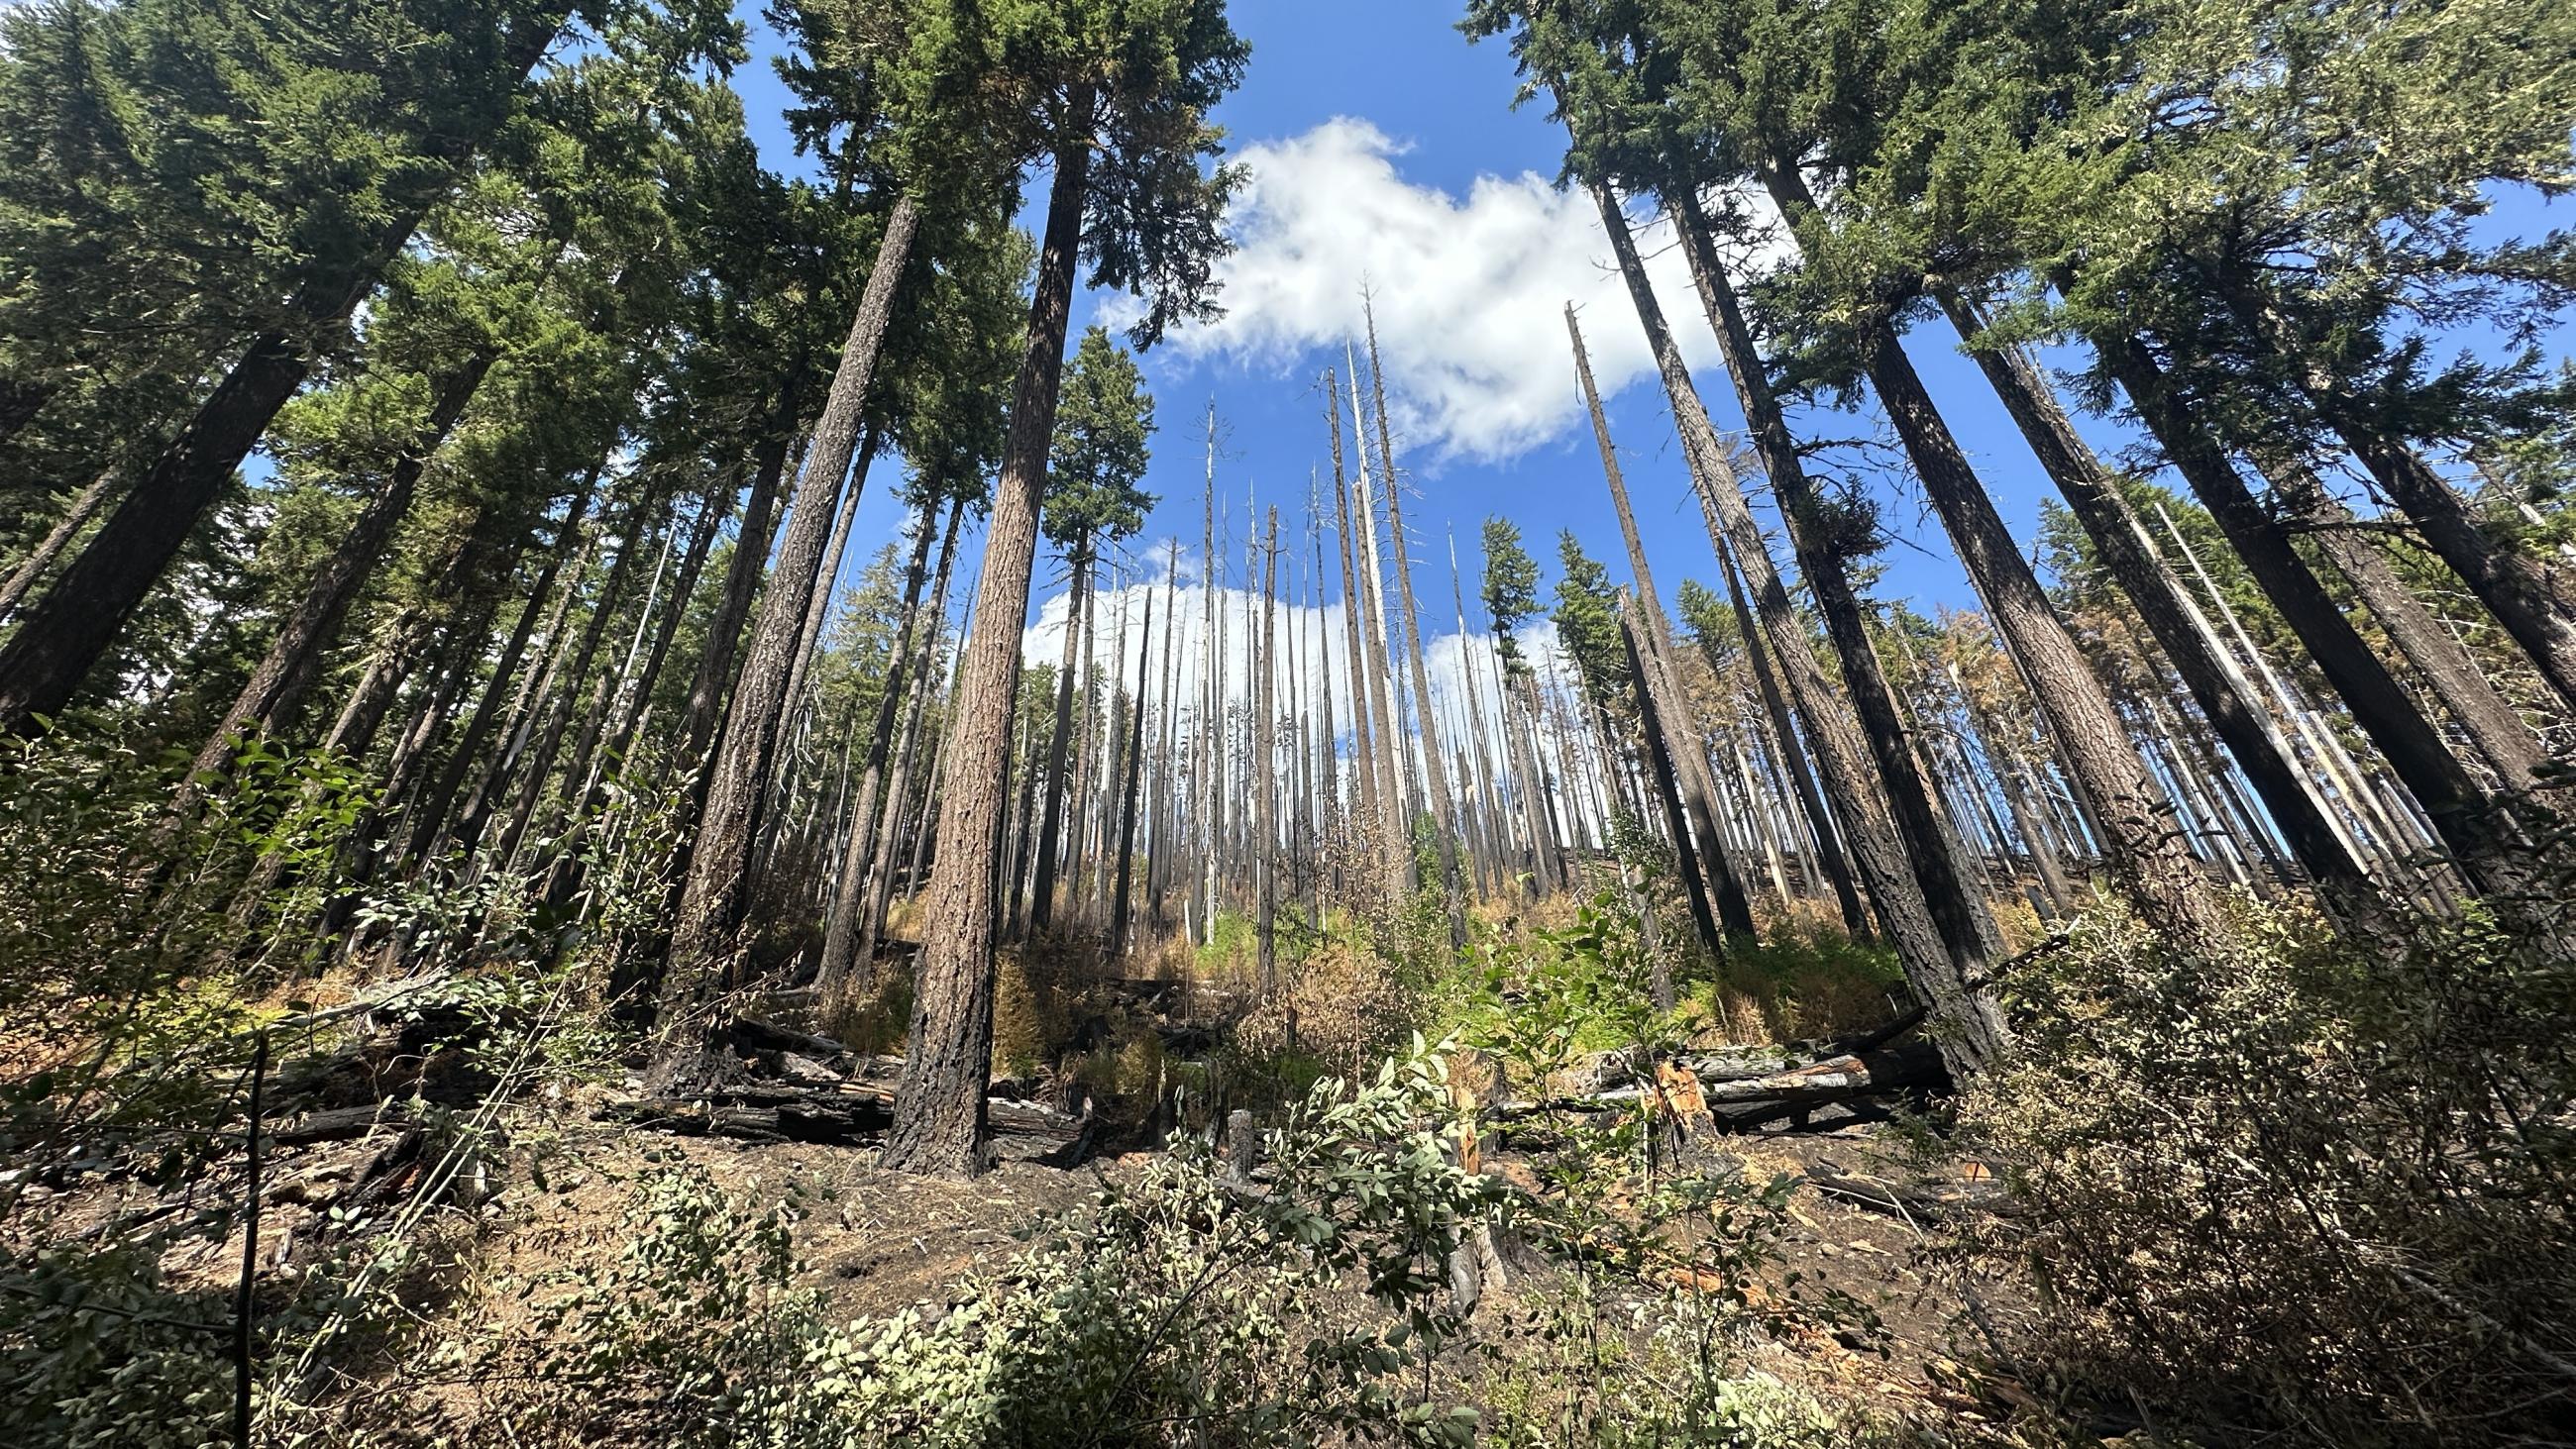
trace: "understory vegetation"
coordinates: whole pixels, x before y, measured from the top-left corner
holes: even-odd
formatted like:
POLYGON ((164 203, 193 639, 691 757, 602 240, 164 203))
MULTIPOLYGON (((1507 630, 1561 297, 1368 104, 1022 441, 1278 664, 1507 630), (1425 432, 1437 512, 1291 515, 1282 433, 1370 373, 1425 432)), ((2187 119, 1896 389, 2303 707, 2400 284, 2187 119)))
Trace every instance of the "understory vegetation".
POLYGON ((1221 1049, 1184 1061, 1136 1020, 1081 1048, 1083 963, 1021 961, 1035 989, 996 1045, 997 1075, 1028 1059, 1078 1077, 1142 1140, 1171 1134, 923 1305, 845 1314, 799 1258, 799 1224, 850 1208, 799 1175, 722 1182, 676 1150, 616 1151, 585 1131, 580 1108, 646 1050, 611 995, 618 911, 412 948, 438 970, 385 991, 262 946, 264 922, 228 922, 176 961, 166 938, 122 924, 138 839, 172 852, 169 890, 213 890, 280 848, 328 854, 353 805, 326 764, 282 761, 203 837, 143 837, 95 756, 34 752, 18 761, 0 851, 49 868, 8 873, 0 900, 23 941, 87 940, 97 973, 76 987, 18 957, 7 986, 59 1030, 16 1037, 7 1123, 9 1262, 0 1302, 0 1370, 23 1443, 187 1446, 222 1439, 236 1390, 231 1326, 250 1323, 250 1392, 274 1443, 958 1444, 1414 1442, 1545 1446, 2058 1443, 2099 1414, 2138 1418, 2156 1443, 2262 1429, 2357 1445, 2509 1442, 2505 1424, 2546 1421, 2564 1390, 2576 1276, 2563 1251, 2576 1144, 2565 1130, 2568 893, 2558 888, 2417 927, 2402 950, 2360 956, 2296 912, 2242 904, 2238 951, 2223 962, 2182 958, 2107 908, 2020 958, 2002 983, 2021 1037, 2016 1060, 1910 1127, 1917 1152, 1974 1156, 2008 1187, 2010 1210, 1925 1221, 1915 1253, 1961 1293, 1961 1354, 2045 1398, 1998 1420, 1890 1401, 1796 1371, 1784 1345, 1874 1345, 1873 1306, 1785 1265, 1796 1175, 1746 1165, 1648 1094, 1613 1112, 1579 1109, 1587 1071, 1617 1083, 1694 1048, 1874 1025, 1895 979, 1882 951, 1787 936, 1719 971, 1651 935, 1659 897, 1618 882, 1568 908, 1478 920, 1463 951, 1436 950, 1437 905, 1331 920, 1255 1007, 1223 926, 1174 978, 1235 1018, 1221 1049), (363 1061, 361 1110, 407 1124, 396 1176, 267 1180, 269 1275, 240 1303, 249 1100, 345 1079, 363 1061), (579 1180, 606 1194, 541 1254, 513 1246, 514 1195, 547 1198, 579 1180), (1567 1103, 1499 1126, 1477 1109, 1503 1099, 1567 1103), (1517 1148, 1531 1169, 1497 1177, 1479 1158, 1517 1148), (1259 1111, 1250 1141, 1226 1135, 1235 1108, 1259 1111))
POLYGON ((1475 1449, 2548 1449, 2576 1444, 2576 335, 2576 4, 2558 0, 1454 0, 1445 18, 1354 0, 0 0, 0 1445, 8 1449, 1475 1449))

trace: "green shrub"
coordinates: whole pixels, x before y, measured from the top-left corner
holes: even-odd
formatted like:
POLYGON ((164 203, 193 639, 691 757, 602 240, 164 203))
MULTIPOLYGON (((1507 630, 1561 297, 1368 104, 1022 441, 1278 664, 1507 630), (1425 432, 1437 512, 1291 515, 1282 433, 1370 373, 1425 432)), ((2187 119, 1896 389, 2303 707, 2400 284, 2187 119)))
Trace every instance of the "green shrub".
POLYGON ((163 1287, 156 1267, 157 1243, 147 1252, 126 1246, 103 1253, 77 1248, 42 1250, 7 1261, 0 1307, 0 1420, 10 1443, 78 1449, 190 1449, 221 1434, 230 1419, 234 1388, 232 1370, 219 1349, 230 1308, 217 1293, 180 1294, 163 1287))
MULTIPOLYGON (((1394 1431, 1419 1444, 1466 1444, 1474 1414, 1421 1391, 1426 1366, 1458 1335, 1441 1264, 1492 1205, 1487 1186, 1450 1163, 1438 1128, 1448 1110, 1442 1059, 1420 1050, 1359 1088, 1322 1081, 1269 1138, 1274 1175, 1258 1193, 1229 1185, 1226 1163, 1201 1139, 1181 1138, 1133 1184, 1109 1188, 936 1315, 913 1309, 836 1328, 826 1323, 819 1295, 791 1286, 790 1203, 754 1213, 731 1203, 699 1172, 658 1171, 644 1179, 615 1257, 527 1285, 536 1334, 469 1334, 424 1352, 413 1373, 486 1385, 490 1424, 525 1446, 628 1438, 706 1446, 972 1446, 1176 1443, 1297 1446, 1394 1431)), ((467 1426, 413 1424, 405 1433, 426 1440, 467 1426)))
POLYGON ((173 792, 185 775, 185 759, 152 760, 105 736, 69 730, 0 744, 0 1017, 48 1022, 47 1035, 59 1041, 103 1028, 222 962, 249 969, 265 947, 292 966, 304 938, 290 928, 339 884, 333 863, 370 800, 345 761, 327 754, 289 755, 256 738, 239 746, 228 778, 207 790, 200 807, 182 814, 172 810, 173 792), (245 885, 265 871, 288 883, 285 888, 245 892, 245 885))
POLYGON ((1578 905, 1572 924, 1559 928, 1527 928, 1507 934, 1480 929, 1462 967, 1433 982, 1423 995, 1428 1028, 1453 1034, 1502 1064, 1518 1087, 1536 1094, 1549 1090, 1549 1080, 1595 1052, 1630 1051, 1646 1056, 1676 1047, 1697 1029, 1705 1014, 1692 1002, 1666 1013, 1653 1004, 1653 955, 1644 942, 1637 913, 1615 887, 1578 905))
POLYGON ((2566 948, 2569 892, 2556 890, 2460 921, 2419 923, 2411 940, 2342 944, 2303 916, 2257 914, 2225 960, 2181 958, 2125 920, 2085 919, 2068 948, 2027 964, 2009 983, 2022 1049, 2010 1067, 1978 1080, 1961 1105, 1970 1144, 2005 1163, 2020 1210, 1985 1225, 1981 1246, 2026 1262, 2048 1300, 2034 1354, 2051 1358, 2123 1403, 2131 1393, 2213 1422, 2334 1445, 2519 1443, 2544 1423, 2562 1427, 2576 1375, 2576 1145, 2568 1111, 2576 1090, 2567 1023, 2576 1019, 2576 965, 2566 948))

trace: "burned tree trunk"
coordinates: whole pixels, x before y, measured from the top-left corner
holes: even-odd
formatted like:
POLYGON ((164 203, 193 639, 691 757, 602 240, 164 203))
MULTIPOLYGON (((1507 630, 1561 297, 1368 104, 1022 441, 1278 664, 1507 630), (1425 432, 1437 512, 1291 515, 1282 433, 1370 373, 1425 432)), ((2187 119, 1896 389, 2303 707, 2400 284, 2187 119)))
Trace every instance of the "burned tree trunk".
POLYGON ((1440 837, 1440 854, 1453 948, 1465 946, 1464 888, 1459 861, 1458 811, 1451 792, 1438 723, 1423 655, 1418 614, 1412 583, 1409 546, 1402 519, 1401 499, 1385 397, 1372 312, 1368 324, 1373 394, 1401 614, 1430 803, 1440 837))
POLYGON ((1081 642, 1088 633, 1088 616, 1095 600, 1089 577, 1093 563, 1087 543, 1078 549, 1073 562, 1071 591, 1053 727, 1048 751, 1043 812, 1035 847, 1036 853, 1029 919, 1034 928, 1046 928, 1052 917, 1067 795, 1067 754, 1074 728, 1074 707, 1081 662, 1081 642))
MULTIPOLYGON (((2366 870, 2242 672, 2234 668, 2099 459, 2084 445, 2028 357, 2019 350, 1972 346, 1973 355, 2146 626, 2283 831, 2294 854, 2329 895, 2364 903, 2375 893, 2366 870)), ((1973 340, 1983 323, 1966 304, 1945 294, 1943 304, 1963 338, 1973 340)))
POLYGON ((1787 591, 1772 567, 1761 536, 1664 318, 1618 204, 1605 184, 1588 183, 1672 404, 1714 545, 1730 546, 1746 575, 1775 658, 1808 729, 1843 835, 1916 994, 1947 1024, 1946 1057, 1963 1077, 2003 1057, 2010 1039, 1999 1009, 1977 978, 2002 954, 1990 917, 1910 757, 1835 545, 1816 526, 1823 513, 1715 258, 1688 255, 1774 488, 1780 491, 1795 547, 1845 666, 1845 688, 1870 717, 1867 738, 1840 714, 1787 591), (1912 849, 1904 852, 1876 809, 1863 751, 1873 748, 1912 849))
MULTIPOLYGON (((1658 707, 1668 702, 1648 656, 1640 647, 1633 598, 1623 588, 1620 599, 1619 626, 1637 698, 1640 732, 1671 838, 1690 910, 1702 944, 1713 961, 1725 960, 1724 936, 1711 906, 1708 889, 1698 862, 1665 722, 1658 707)), ((1669 1010, 1673 1004, 1667 983, 1655 1003, 1659 1009, 1669 1010)))
POLYGON ((1153 598, 1148 592, 1138 652, 1139 689, 1131 707, 1115 852, 1116 874, 1105 959, 1113 963, 1123 958, 1128 932, 1134 840, 1142 767, 1142 748, 1146 704, 1142 684, 1146 674, 1153 631, 1153 598))
POLYGON ((786 706, 786 688, 803 627, 804 589, 810 588, 834 521, 839 491, 861 440, 865 404, 918 222, 917 205, 906 195, 891 210, 804 466, 799 494, 776 564, 776 577, 789 583, 789 596, 762 610, 730 707, 724 741, 711 765, 706 798, 673 926, 670 965, 663 983, 661 1018, 667 1036, 715 984, 720 969, 735 950, 759 816, 773 766, 777 719, 786 706))
POLYGON ((1057 154, 1040 261, 974 611, 975 622, 963 650, 956 706, 948 727, 943 801, 925 918, 932 923, 920 957, 906 1064, 882 1160, 889 1169, 971 1176, 984 1166, 985 1093, 991 1054, 993 866, 1003 808, 1016 679, 1079 247, 1091 146, 1087 138, 1094 97, 1076 85, 1068 133, 1085 137, 1057 154))
POLYGON ((2210 513, 2245 565, 2360 725, 2425 810, 2435 829, 2478 889, 2493 890, 2517 880, 2511 826, 2476 784, 2401 686, 2334 603, 2273 518, 2259 505, 2217 443, 2197 423, 2138 338, 2114 335, 2093 339, 2108 369, 2126 392, 2143 423, 2210 513))

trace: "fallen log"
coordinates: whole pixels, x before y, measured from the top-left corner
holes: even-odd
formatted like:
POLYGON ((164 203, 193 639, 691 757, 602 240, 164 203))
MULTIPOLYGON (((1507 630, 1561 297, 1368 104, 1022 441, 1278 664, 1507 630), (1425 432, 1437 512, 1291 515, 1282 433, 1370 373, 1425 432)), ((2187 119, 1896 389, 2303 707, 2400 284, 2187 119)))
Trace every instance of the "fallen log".
POLYGON ((837 1066, 856 1065, 856 1054, 847 1045, 835 1039, 795 1029, 776 1022, 749 1016, 740 1016, 716 1032, 717 1039, 732 1048, 739 1055, 748 1057, 764 1053, 791 1053, 837 1066))
MULTIPOLYGON (((1683 1053, 1671 1059, 1685 1066, 1704 1081, 1741 1080, 1796 1069, 1813 1059, 1783 1046, 1762 1047, 1736 1046, 1713 1051, 1683 1053)), ((1640 1078, 1653 1075, 1659 1064, 1640 1049, 1601 1052, 1573 1073, 1576 1082, 1589 1089, 1588 1095, 1630 1090, 1640 1078)))
POLYGON ((1180 979, 1142 978, 1097 978, 1077 983, 1079 987, 1099 990, 1107 994, 1140 1001, 1160 1002, 1182 993, 1188 983, 1180 979))
POLYGON ((621 1099, 604 1104, 597 1115, 641 1127, 693 1136, 723 1136, 765 1142, 795 1141, 842 1145, 872 1142, 892 1121, 891 1091, 809 1089, 785 1084, 740 1083, 711 1087, 694 1096, 621 1099))
POLYGON ((1702 1082, 1702 1094, 1711 1106, 1763 1103, 1792 1105, 1833 1101, 1911 1088, 1940 1086, 1948 1082, 1937 1047, 1930 1043, 1910 1043, 1901 1046, 1833 1057, 1792 1071, 1736 1081, 1702 1082))
POLYGON ((713 1106, 696 1103, 674 1103, 667 1098, 605 1103, 595 1115, 602 1119, 682 1136, 722 1136, 763 1143, 786 1141, 776 1108, 713 1106))
MULTIPOLYGON (((1790 1107, 1823 1103, 1908 1089, 1940 1087, 1948 1082, 1936 1045, 1920 1042, 1854 1054, 1840 1055, 1779 1071, 1734 1075, 1722 1068, 1706 1074, 1692 1068, 1703 1104, 1711 1108, 1756 1105, 1790 1107)), ((1486 1109, 1488 1117, 1512 1121, 1556 1111, 1595 1112, 1634 1107, 1643 1099, 1663 1096, 1660 1090, 1639 1085, 1536 1102, 1497 1102, 1486 1109)))
POLYGON ((409 1112, 398 1102, 387 1100, 340 1108, 306 1112, 277 1124, 266 1135, 268 1140, 279 1145, 298 1146, 346 1140, 366 1136, 381 1126, 394 1127, 409 1125, 409 1112))
POLYGON ((1887 1044, 1925 1021, 1929 1014, 1929 1006, 1918 1005, 1876 1028, 1836 1041, 1830 1049, 1834 1055, 1856 1055, 1874 1050, 1887 1044))
MULTIPOLYGON (((692 1098, 654 1097, 611 1100, 594 1115, 638 1127, 688 1136, 718 1136, 756 1143, 799 1143, 842 1146, 874 1146, 893 1120, 892 1089, 847 1082, 836 1090, 812 1090, 766 1083, 727 1085, 692 1098)), ((988 1097, 987 1121, 997 1155, 1007 1159, 1072 1166, 1087 1156, 1094 1136, 1094 1121, 1023 1102, 988 1097)))

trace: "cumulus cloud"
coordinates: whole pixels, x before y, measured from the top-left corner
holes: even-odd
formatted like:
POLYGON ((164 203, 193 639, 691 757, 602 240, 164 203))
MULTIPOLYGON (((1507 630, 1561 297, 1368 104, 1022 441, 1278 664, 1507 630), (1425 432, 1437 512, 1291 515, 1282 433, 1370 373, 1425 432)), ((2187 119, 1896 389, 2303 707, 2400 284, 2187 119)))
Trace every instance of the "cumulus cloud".
MULTIPOLYGON (((1407 148, 1366 120, 1342 116, 1288 139, 1255 143, 1240 153, 1251 178, 1229 221, 1238 249, 1220 265, 1225 317, 1175 334, 1170 345, 1184 357, 1280 370, 1339 359, 1342 345, 1364 332, 1362 286, 1373 288, 1377 328, 1391 396, 1409 447, 1420 453, 1488 461, 1508 460, 1562 434, 1580 418, 1580 402, 1560 310, 1571 300, 1581 314, 1597 380, 1608 394, 1652 372, 1652 363, 1592 203, 1581 191, 1559 192, 1537 173, 1478 176, 1463 198, 1406 180, 1398 163, 1407 148)), ((1713 364, 1715 348, 1666 223, 1636 229, 1655 286, 1692 365, 1713 364)))
MULTIPOLYGON (((1093 663, 1100 677, 1146 699, 1160 722, 1167 667, 1178 681, 1171 705, 1185 721, 1196 720, 1203 706, 1211 638, 1222 661, 1221 706, 1230 714, 1250 710, 1257 698, 1261 595, 1229 584, 1207 591, 1191 553, 1179 553, 1178 588, 1166 590, 1167 550, 1150 551, 1144 577, 1098 591, 1093 663), (1149 605, 1155 618, 1150 642, 1143 631, 1149 605), (1145 645, 1144 671, 1138 671, 1139 644, 1145 645), (1212 602, 1217 628, 1208 630, 1212 602)), ((1328 700, 1335 726, 1335 753, 1347 757, 1354 748, 1347 627, 1340 601, 1316 606, 1282 599, 1276 606, 1273 640, 1275 706, 1284 718, 1290 711, 1292 683, 1300 709, 1320 725, 1328 700)), ((1423 621, 1426 675, 1444 739, 1452 750, 1461 747, 1471 718, 1470 694, 1489 731, 1504 717, 1499 662, 1491 635, 1427 614, 1423 621)), ((1022 640, 1024 665, 1053 667, 1062 663, 1070 612, 1070 593, 1059 593, 1043 602, 1022 640)), ((1571 680, 1573 664, 1560 650, 1553 623, 1539 618, 1518 633, 1523 651, 1554 679, 1571 680)), ((1419 713, 1399 653, 1394 687, 1407 718, 1406 747, 1420 759, 1419 713)))

